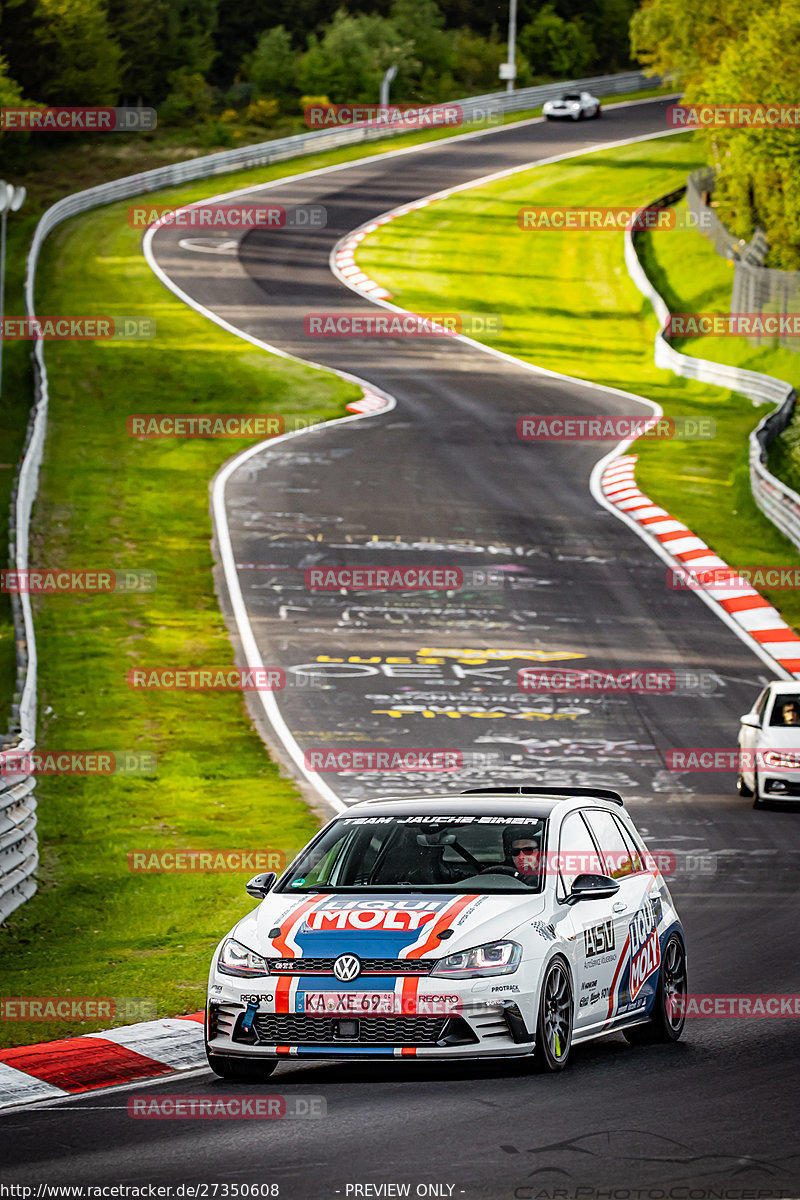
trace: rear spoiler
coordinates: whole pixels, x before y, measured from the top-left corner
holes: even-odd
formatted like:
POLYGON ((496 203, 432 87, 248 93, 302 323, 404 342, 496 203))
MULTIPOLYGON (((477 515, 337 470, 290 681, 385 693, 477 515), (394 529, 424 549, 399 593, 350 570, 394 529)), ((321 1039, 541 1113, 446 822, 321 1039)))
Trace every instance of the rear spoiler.
POLYGON ((533 786, 509 786, 505 787, 492 787, 468 789, 457 794, 460 795, 537 795, 544 796, 551 795, 583 797, 588 797, 610 801, 624 808, 624 801, 620 794, 610 789, 586 787, 555 787, 533 786))

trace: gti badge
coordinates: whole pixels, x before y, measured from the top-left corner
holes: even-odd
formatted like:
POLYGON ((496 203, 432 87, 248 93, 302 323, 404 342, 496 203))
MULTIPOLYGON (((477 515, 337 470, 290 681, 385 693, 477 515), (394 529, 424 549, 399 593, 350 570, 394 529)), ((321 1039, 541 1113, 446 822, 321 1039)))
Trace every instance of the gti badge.
POLYGON ((344 982, 349 982, 357 978, 361 972, 361 962, 359 958, 352 954, 343 954, 336 959, 333 965, 333 972, 336 978, 344 982))

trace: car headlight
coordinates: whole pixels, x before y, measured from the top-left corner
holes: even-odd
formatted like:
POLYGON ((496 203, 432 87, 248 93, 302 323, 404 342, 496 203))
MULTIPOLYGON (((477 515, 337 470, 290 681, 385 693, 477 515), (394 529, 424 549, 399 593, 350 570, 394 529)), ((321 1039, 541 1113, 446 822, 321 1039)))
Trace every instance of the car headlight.
POLYGON ((218 969, 221 973, 246 978, 268 975, 268 969, 265 959, 230 937, 222 946, 217 965, 218 969))
POLYGON ((431 976, 443 976, 451 978, 464 978, 493 976, 507 974, 516 970, 521 959, 522 947, 513 941, 497 941, 450 955, 440 960, 431 972, 431 976))
POLYGON ((763 761, 765 766, 772 769, 791 770, 797 770, 800 766, 800 759, 797 753, 777 750, 768 750, 763 752, 763 761))

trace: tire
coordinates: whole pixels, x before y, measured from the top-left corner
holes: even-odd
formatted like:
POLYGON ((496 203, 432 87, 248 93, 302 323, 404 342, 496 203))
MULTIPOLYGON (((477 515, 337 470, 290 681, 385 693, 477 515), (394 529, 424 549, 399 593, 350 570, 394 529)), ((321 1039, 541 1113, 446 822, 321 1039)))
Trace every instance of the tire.
POLYGON ((211 1070, 222 1078, 233 1082, 250 1083, 266 1082, 278 1065, 277 1060, 263 1060, 243 1059, 211 1053, 206 1049, 207 1060, 211 1070))
POLYGON ((595 120, 596 119, 600 118, 602 114, 602 110, 601 105, 598 104, 596 111, 593 115, 595 120))
POLYGON ((737 776, 736 786, 738 795, 744 798, 753 798, 753 792, 746 783, 742 774, 740 772, 737 776))
POLYGON ((541 987, 534 1056, 537 1068, 541 1071, 552 1072, 563 1070, 569 1058, 572 1040, 574 1002, 570 972, 566 960, 557 955, 548 966, 541 987))
POLYGON ((682 939, 674 932, 668 939, 664 949, 658 980, 654 1009, 650 1021, 623 1031, 626 1040, 631 1044, 637 1045, 676 1042, 681 1037, 685 1021, 684 1013, 677 1018, 669 1014, 667 1001, 670 997, 687 996, 686 954, 682 939))
POLYGON ((573 119, 577 121, 583 120, 585 116, 583 109, 582 108, 579 112, 573 119))

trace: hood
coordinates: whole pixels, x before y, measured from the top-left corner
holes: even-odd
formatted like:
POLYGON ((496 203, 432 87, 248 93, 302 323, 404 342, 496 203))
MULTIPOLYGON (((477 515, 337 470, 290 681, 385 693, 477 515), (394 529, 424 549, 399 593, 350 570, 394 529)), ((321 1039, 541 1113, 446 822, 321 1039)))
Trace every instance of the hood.
POLYGON ((768 726, 760 731, 757 744, 759 749, 779 748, 784 749, 795 749, 800 755, 800 725, 795 726, 768 726))
POLYGON ((232 935, 258 953, 270 957, 334 957, 349 950, 361 956, 378 958, 437 957, 505 937, 524 921, 535 918, 545 907, 545 894, 469 894, 411 893, 400 895, 354 894, 300 896, 270 895, 238 924, 232 935), (437 935, 446 929, 453 929, 453 935, 442 942, 437 935))

